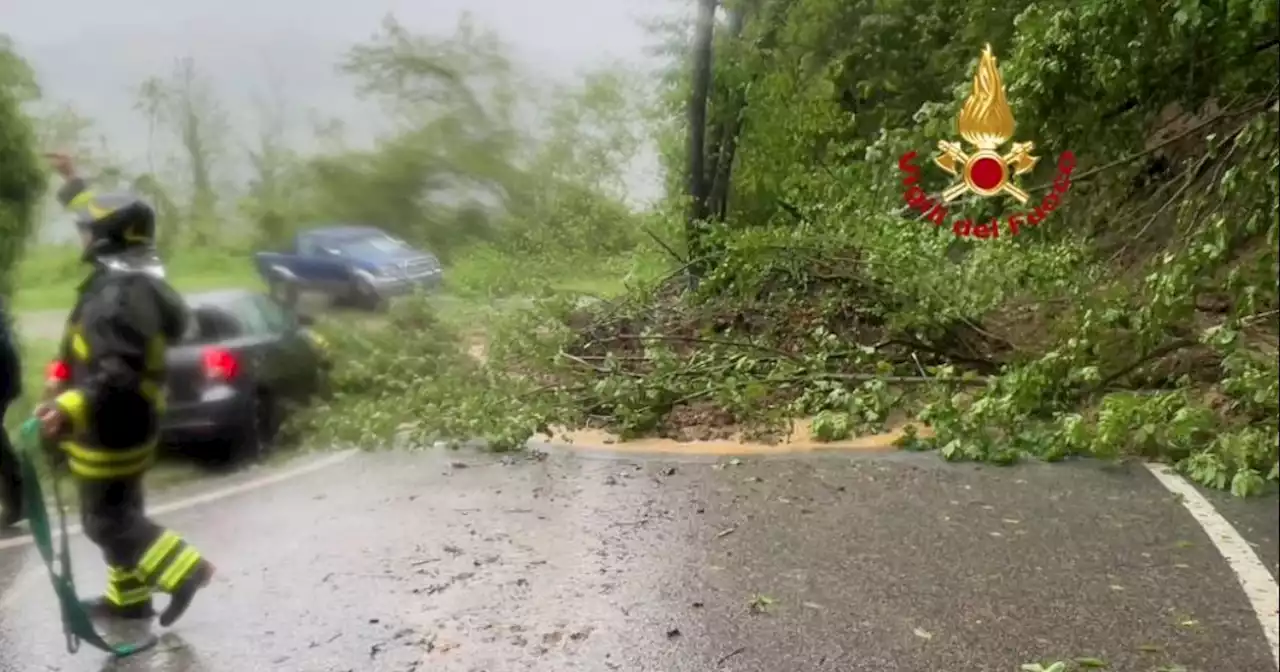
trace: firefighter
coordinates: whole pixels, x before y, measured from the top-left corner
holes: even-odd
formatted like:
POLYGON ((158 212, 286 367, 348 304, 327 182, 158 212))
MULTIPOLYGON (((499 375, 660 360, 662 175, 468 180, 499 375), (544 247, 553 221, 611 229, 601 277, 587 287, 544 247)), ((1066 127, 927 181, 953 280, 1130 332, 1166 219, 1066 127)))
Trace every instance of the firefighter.
POLYGON ((78 484, 84 533, 102 549, 108 568, 105 594, 84 603, 90 614, 98 618, 149 619, 154 616, 152 592, 168 593, 169 601, 158 622, 167 628, 187 610, 197 592, 208 584, 215 570, 194 546, 172 531, 159 526, 145 515, 143 476, 153 460, 162 409, 166 345, 183 335, 188 317, 184 303, 163 279, 163 269, 154 253, 154 210, 142 200, 128 193, 97 193, 76 175, 68 158, 58 155, 52 160, 67 182, 57 196, 74 214, 84 247, 83 259, 94 267, 80 287, 63 336, 60 360, 67 379, 52 399, 41 404, 36 411, 46 442, 56 446, 56 457, 64 461, 78 484))
POLYGON ((22 394, 20 360, 14 330, 10 329, 9 318, 4 303, 4 299, 0 297, 0 530, 14 526, 24 518, 21 467, 7 433, 3 428, 3 421, 9 405, 22 394))

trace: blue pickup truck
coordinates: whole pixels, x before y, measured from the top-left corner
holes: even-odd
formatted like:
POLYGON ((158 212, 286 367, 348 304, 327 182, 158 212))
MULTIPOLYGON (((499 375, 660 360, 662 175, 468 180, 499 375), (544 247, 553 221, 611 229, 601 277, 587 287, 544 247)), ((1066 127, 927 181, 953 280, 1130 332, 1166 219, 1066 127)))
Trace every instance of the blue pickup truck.
POLYGON ((359 226, 324 226, 296 233, 292 250, 281 252, 260 252, 255 255, 255 263, 260 274, 269 286, 272 296, 285 305, 293 306, 301 293, 317 293, 329 297, 332 303, 378 311, 392 297, 438 286, 442 279, 442 270, 438 259, 432 254, 415 249, 403 241, 373 227, 359 226))

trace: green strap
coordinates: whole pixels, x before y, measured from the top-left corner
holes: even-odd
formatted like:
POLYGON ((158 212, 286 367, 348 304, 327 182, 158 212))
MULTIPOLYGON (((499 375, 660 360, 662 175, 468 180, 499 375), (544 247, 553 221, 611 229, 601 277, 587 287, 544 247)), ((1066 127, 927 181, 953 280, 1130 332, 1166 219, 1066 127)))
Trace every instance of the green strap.
POLYGON ((61 537, 59 550, 55 559, 49 516, 35 463, 36 455, 43 451, 38 418, 30 418, 21 427, 21 449, 19 453, 23 477, 24 502, 29 525, 34 542, 48 569, 59 603, 68 653, 76 653, 82 641, 98 649, 118 657, 126 657, 155 646, 157 639, 153 634, 139 643, 113 645, 105 641, 96 631, 89 615, 77 595, 73 578, 65 512, 58 487, 54 483, 53 492, 59 519, 61 537))

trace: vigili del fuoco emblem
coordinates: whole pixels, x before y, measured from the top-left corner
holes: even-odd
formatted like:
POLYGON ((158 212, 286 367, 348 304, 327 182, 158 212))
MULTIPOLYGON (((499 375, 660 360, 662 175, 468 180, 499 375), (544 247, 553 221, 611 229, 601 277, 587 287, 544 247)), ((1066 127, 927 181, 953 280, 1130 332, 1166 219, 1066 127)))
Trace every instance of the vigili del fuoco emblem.
POLYGON ((973 88, 958 117, 957 124, 960 136, 977 150, 968 154, 960 144, 945 140, 938 142, 940 153, 933 161, 945 171, 962 179, 942 193, 943 202, 950 202, 967 191, 983 197, 1005 193, 1024 205, 1029 199, 1029 195, 1010 181, 1011 176, 1025 174, 1034 168, 1039 158, 1030 153, 1035 148, 1032 142, 1014 142, 1007 154, 1001 155, 998 150, 1013 136, 1015 124, 995 58, 988 43, 983 51, 973 79, 973 88))
MULTIPOLYGON (((967 145, 945 139, 937 143, 940 153, 932 158, 936 165, 958 180, 936 195, 927 193, 921 181, 921 169, 915 162, 917 155, 913 150, 899 158, 898 167, 904 175, 902 184, 907 188, 903 195, 907 204, 937 226, 943 226, 948 219, 948 204, 967 193, 983 198, 1006 194, 1024 207, 1031 198, 1029 193, 1013 182, 1013 178, 1029 173, 1037 166, 1033 142, 1013 142, 1005 154, 1001 149, 1014 135, 1015 122, 991 45, 985 45, 973 78, 973 88, 962 106, 957 121, 958 132, 967 145)), ((981 224, 965 217, 957 217, 951 226, 955 234, 963 237, 1000 238, 1002 228, 1008 235, 1017 235, 1022 228, 1039 226, 1059 205, 1071 185, 1070 177, 1075 167, 1075 155, 1067 150, 1059 157, 1055 179, 1040 203, 1028 211, 1010 213, 1002 223, 999 216, 981 224)))

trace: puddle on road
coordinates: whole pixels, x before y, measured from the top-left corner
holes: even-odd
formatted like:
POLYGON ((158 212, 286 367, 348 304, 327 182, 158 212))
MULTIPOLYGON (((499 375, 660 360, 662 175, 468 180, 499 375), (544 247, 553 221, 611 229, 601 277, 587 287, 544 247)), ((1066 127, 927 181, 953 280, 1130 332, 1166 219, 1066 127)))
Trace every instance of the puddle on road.
MULTIPOLYGON (((744 440, 740 438, 703 441, 681 441, 663 438, 647 438, 623 441, 618 436, 601 430, 587 429, 566 432, 558 428, 554 428, 554 437, 550 442, 572 450, 629 453, 709 455, 763 455, 817 452, 873 452, 898 450, 894 443, 905 434, 905 429, 912 423, 905 423, 885 433, 861 436, 840 441, 826 442, 817 440, 812 433, 812 420, 795 420, 791 432, 786 439, 775 444, 744 440)), ((933 434, 929 428, 916 423, 915 428, 918 436, 927 437, 933 434)))

